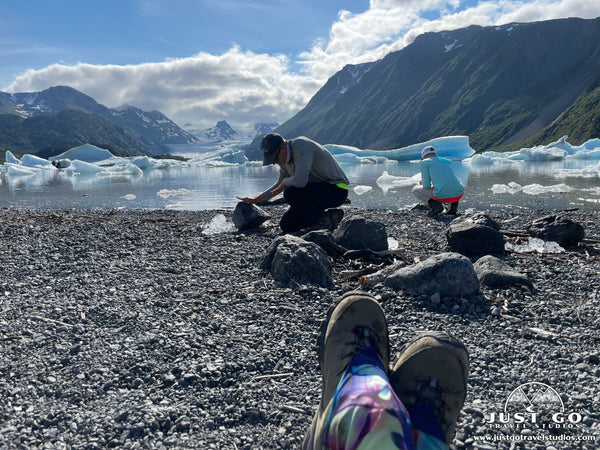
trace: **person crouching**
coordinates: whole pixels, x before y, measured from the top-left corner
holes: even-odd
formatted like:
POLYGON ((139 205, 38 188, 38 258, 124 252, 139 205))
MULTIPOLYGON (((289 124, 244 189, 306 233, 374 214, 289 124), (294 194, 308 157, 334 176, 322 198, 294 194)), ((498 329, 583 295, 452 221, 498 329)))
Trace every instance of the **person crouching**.
POLYGON ((264 192, 255 197, 236 197, 247 204, 253 204, 268 200, 282 192, 284 199, 290 206, 280 221, 280 227, 284 233, 291 233, 320 224, 327 228, 334 229, 343 217, 343 210, 335 208, 343 204, 348 196, 348 178, 337 162, 325 147, 310 139, 302 136, 292 139, 286 140, 277 133, 267 133, 261 141, 261 150, 263 157, 263 166, 274 164, 281 166, 278 180, 264 192))
POLYGON ((432 146, 427 146, 422 150, 421 165, 421 181, 419 185, 413 187, 412 192, 419 200, 427 205, 430 209, 429 213, 435 215, 444 211, 444 203, 449 204, 449 208, 443 214, 456 215, 459 201, 464 194, 464 186, 460 183, 451 166, 451 162, 448 158, 439 157, 432 146))

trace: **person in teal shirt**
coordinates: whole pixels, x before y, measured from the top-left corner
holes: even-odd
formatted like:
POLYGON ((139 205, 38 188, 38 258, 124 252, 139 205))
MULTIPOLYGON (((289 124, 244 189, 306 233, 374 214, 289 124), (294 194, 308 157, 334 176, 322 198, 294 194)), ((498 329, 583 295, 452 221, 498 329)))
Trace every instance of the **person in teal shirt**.
POLYGON ((450 204, 444 214, 456 215, 459 201, 464 194, 464 187, 457 178, 451 166, 451 160, 442 157, 438 157, 433 147, 429 146, 422 149, 421 168, 421 180, 420 185, 415 186, 412 191, 415 196, 430 208, 430 214, 438 214, 445 210, 443 204, 450 204))

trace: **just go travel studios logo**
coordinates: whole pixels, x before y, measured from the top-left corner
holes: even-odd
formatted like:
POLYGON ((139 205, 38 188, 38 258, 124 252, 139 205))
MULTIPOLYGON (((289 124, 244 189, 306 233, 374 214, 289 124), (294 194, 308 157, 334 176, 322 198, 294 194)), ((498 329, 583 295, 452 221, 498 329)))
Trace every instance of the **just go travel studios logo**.
POLYGON ((519 386, 508 395, 503 410, 493 411, 485 415, 485 422, 489 433, 483 440, 490 441, 563 441, 571 442, 580 441, 596 441, 597 437, 592 435, 584 436, 581 431, 583 416, 580 412, 566 408, 559 393, 549 385, 537 382, 529 382, 519 386))

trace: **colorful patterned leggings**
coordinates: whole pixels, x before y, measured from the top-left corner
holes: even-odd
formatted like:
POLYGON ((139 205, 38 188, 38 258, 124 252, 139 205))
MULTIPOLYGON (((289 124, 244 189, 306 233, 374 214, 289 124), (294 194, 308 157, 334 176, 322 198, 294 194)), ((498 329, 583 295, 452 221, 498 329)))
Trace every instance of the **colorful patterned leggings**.
POLYGON ((447 449, 443 432, 436 416, 431 407, 427 404, 408 412, 393 391, 384 367, 373 348, 369 347, 353 359, 340 381, 329 409, 323 434, 322 447, 328 449, 344 450, 355 449, 359 450, 374 449, 447 449))

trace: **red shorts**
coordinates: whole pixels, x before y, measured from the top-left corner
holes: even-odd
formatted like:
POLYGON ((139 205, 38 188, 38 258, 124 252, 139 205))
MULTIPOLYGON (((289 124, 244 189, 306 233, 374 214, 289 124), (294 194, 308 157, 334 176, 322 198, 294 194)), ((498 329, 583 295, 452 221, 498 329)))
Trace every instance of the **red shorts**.
POLYGON ((431 197, 436 200, 443 203, 453 203, 458 201, 463 197, 464 193, 464 192, 459 196, 450 198, 446 198, 442 199, 434 197, 433 192, 433 187, 431 190, 431 197))

